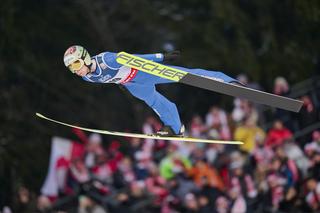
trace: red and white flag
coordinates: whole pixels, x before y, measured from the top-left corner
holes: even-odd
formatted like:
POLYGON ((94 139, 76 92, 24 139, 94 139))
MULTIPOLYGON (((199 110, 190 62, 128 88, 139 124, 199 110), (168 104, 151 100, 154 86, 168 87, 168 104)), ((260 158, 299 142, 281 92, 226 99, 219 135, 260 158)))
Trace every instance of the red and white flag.
POLYGON ((70 160, 78 157, 82 157, 84 153, 84 145, 64 138, 57 137, 53 137, 52 139, 50 159, 48 171, 45 181, 41 189, 41 193, 49 197, 53 198, 58 196, 59 188, 63 187, 65 182, 67 173, 69 166, 70 160))

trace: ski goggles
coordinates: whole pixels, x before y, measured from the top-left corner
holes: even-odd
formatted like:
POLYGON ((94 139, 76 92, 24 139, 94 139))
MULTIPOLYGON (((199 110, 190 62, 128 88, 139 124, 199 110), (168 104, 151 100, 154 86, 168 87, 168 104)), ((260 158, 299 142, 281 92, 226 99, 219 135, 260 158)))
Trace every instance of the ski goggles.
POLYGON ((75 61, 68 66, 69 70, 73 73, 74 73, 79 70, 81 69, 84 64, 84 61, 81 59, 79 59, 75 61))

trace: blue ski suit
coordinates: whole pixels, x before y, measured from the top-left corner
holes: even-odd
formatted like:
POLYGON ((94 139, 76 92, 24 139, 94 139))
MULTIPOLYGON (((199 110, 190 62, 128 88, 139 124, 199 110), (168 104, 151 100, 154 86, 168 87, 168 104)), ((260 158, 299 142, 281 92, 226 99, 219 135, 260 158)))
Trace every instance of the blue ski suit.
MULTIPOLYGON (((108 52, 104 52, 91 58, 96 61, 97 66, 95 71, 83 77, 84 80, 97 83, 111 83, 122 84, 134 96, 139 99, 144 101, 149 107, 151 107, 165 125, 169 126, 178 134, 182 125, 176 105, 163 96, 156 89, 154 85, 166 83, 173 83, 173 81, 149 74, 120 64, 116 62, 117 53, 108 52)), ((205 70, 203 69, 191 69, 175 66, 170 66, 178 69, 194 74, 212 78, 225 82, 234 82, 238 81, 221 72, 205 70)), ((162 63, 165 55, 158 53, 156 54, 151 54, 135 55, 145 59, 162 63)))

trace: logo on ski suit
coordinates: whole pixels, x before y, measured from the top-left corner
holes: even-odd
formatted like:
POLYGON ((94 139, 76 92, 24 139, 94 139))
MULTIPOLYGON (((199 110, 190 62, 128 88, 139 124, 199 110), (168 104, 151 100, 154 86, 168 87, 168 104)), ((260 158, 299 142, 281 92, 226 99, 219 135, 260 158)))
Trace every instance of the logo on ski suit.
POLYGON ((123 65, 129 66, 147 73, 161 77, 167 79, 178 82, 179 81, 187 74, 187 72, 177 69, 170 67, 154 62, 144 59, 140 57, 134 56, 130 54, 124 52, 120 52, 117 56, 117 62, 123 65))

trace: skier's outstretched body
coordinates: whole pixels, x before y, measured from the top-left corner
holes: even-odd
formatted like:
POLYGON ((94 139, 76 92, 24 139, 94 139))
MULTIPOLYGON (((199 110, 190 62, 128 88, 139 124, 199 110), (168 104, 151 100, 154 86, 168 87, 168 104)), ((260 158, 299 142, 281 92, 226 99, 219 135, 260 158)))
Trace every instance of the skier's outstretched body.
MULTIPOLYGON (((64 55, 64 62, 70 71, 80 76, 87 81, 97 83, 110 83, 121 84, 135 97, 143 101, 154 110, 164 124, 164 127, 157 134, 166 136, 179 135, 183 135, 184 127, 181 122, 177 108, 175 104, 167 99, 156 90, 155 85, 166 83, 173 83, 174 81, 169 80, 140 71, 120 64, 116 62, 117 55, 116 53, 108 52, 104 52, 91 58, 88 52, 81 46, 75 45, 67 49, 64 55)), ((238 81, 221 72, 205 70, 203 69, 191 69, 175 66, 170 66, 178 69, 194 74, 229 83, 233 82, 237 83, 238 81)), ((153 54, 135 55, 145 59, 161 63, 165 61, 173 59, 178 56, 177 52, 164 54, 160 53, 153 54)))

